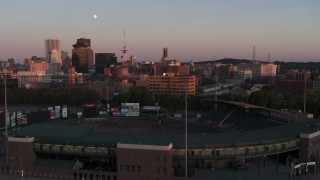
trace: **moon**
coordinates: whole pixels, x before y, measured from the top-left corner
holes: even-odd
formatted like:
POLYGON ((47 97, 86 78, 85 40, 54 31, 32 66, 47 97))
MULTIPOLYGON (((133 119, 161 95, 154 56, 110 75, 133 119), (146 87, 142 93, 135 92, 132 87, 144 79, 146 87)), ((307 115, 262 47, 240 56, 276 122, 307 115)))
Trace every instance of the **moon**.
POLYGON ((96 13, 94 16, 93 14, 93 18, 96 19, 97 17, 96 13))

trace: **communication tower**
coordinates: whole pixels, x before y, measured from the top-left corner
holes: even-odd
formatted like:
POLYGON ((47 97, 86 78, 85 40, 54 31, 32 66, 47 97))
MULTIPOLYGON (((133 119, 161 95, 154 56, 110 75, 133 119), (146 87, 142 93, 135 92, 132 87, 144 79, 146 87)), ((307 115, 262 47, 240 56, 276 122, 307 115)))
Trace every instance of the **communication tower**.
POLYGON ((121 49, 122 53, 122 57, 121 55, 122 62, 122 66, 126 66, 127 60, 126 54, 128 50, 126 48, 126 38, 125 40, 126 36, 126 33, 124 28, 124 34, 123 32, 124 38, 124 42, 123 40, 124 45, 122 51, 121 49))

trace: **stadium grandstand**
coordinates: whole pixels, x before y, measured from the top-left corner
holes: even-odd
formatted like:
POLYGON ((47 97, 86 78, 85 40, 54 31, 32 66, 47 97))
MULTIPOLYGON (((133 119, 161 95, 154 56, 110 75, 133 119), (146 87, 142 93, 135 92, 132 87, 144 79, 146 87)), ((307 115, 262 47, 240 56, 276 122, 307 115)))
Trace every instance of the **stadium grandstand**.
POLYGON ((165 125, 157 120, 140 119, 138 118, 129 120, 121 117, 107 119, 96 122, 82 119, 60 120, 31 124, 13 132, 8 139, 9 149, 9 162, 0 162, 0 172, 19 175, 23 169, 25 176, 34 177, 44 177, 62 179, 102 179, 106 180, 137 179, 166 179, 175 180, 184 179, 185 165, 188 165, 188 179, 219 179, 218 173, 223 177, 228 175, 233 176, 240 170, 248 179, 258 177, 257 173, 263 173, 266 160, 272 161, 276 164, 272 176, 264 176, 275 179, 288 179, 308 173, 317 173, 319 168, 320 132, 312 120, 294 114, 239 102, 223 101, 217 101, 218 109, 202 113, 201 118, 188 118, 188 142, 187 153, 185 149, 185 128, 183 119, 180 125, 172 126, 165 125), (280 172, 280 166, 286 167, 286 171, 280 172), (255 167, 248 166, 255 163, 255 167), (188 163, 185 163, 186 154, 188 163), (248 167, 252 168, 249 174, 248 167))

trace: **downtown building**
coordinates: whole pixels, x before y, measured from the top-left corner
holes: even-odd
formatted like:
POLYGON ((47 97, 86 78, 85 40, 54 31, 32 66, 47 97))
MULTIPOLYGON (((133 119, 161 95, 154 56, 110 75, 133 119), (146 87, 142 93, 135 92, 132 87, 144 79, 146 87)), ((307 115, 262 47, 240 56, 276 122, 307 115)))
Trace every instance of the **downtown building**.
POLYGON ((61 66, 62 61, 61 54, 61 40, 57 39, 46 39, 45 42, 45 56, 48 63, 59 63, 61 66))
POLYGON ((115 54, 116 53, 95 53, 95 65, 96 73, 99 74, 104 74, 104 68, 110 68, 111 65, 116 65, 117 63, 117 58, 115 54))
POLYGON ((72 49, 72 66, 75 67, 76 72, 81 73, 88 73, 90 69, 94 69, 94 60, 93 51, 91 48, 91 44, 90 39, 80 38, 79 40, 78 38, 76 44, 73 45, 74 49, 72 49))
POLYGON ((165 94, 177 96, 181 96, 187 93, 190 95, 195 95, 196 87, 196 79, 195 75, 176 75, 172 73, 166 73, 161 76, 161 75, 150 76, 147 78, 148 86, 149 91, 150 91, 157 94, 165 94))
POLYGON ((45 42, 45 58, 48 65, 47 73, 50 74, 59 74, 61 73, 62 61, 61 41, 62 40, 56 39, 46 39, 45 42))

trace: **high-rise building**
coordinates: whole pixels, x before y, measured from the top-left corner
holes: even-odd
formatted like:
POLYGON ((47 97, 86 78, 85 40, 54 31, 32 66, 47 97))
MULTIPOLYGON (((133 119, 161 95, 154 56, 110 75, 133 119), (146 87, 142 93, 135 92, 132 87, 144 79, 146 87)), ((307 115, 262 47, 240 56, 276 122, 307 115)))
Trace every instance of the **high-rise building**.
POLYGON ((60 64, 62 63, 61 58, 61 40, 57 39, 46 39, 45 42, 45 57, 48 63, 52 63, 50 61, 52 57, 52 51, 54 51, 55 55, 54 53, 54 58, 56 59, 54 63, 60 63, 60 64))
POLYGON ((61 51, 61 59, 63 60, 68 57, 68 52, 64 51, 61 51))
POLYGON ((89 69, 94 69, 94 64, 93 51, 90 47, 90 39, 88 39, 80 38, 79 40, 78 38, 76 44, 73 45, 74 49, 72 49, 72 66, 75 67, 76 72, 81 73, 88 73, 89 69))
POLYGON ((117 58, 115 54, 116 53, 95 53, 95 61, 96 73, 99 74, 103 74, 104 72, 104 68, 108 67, 108 68, 113 64, 117 64, 117 58))

